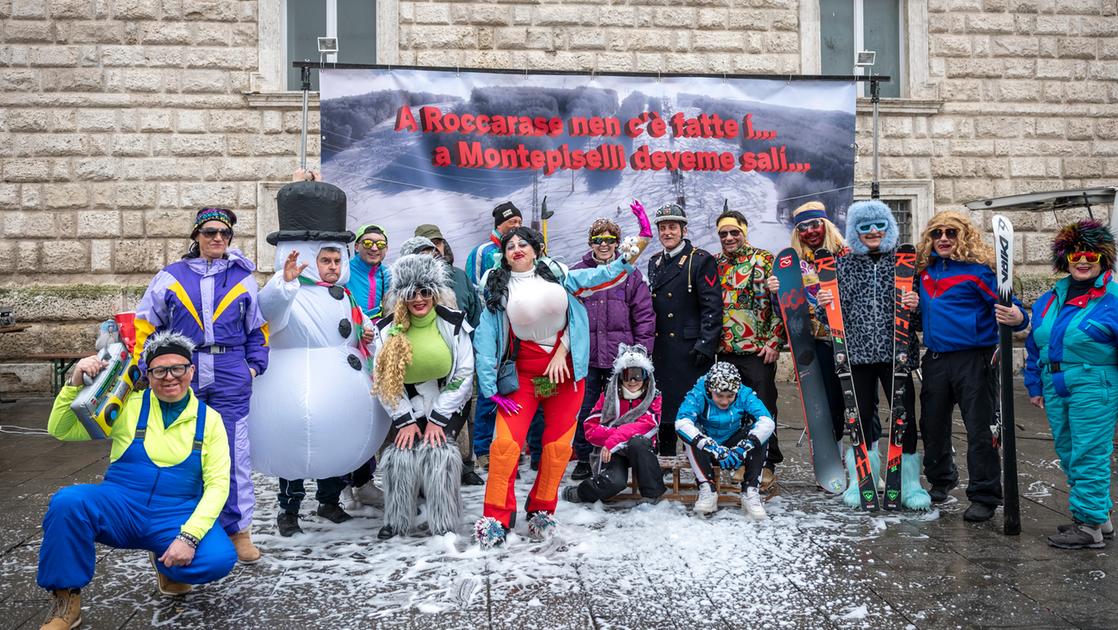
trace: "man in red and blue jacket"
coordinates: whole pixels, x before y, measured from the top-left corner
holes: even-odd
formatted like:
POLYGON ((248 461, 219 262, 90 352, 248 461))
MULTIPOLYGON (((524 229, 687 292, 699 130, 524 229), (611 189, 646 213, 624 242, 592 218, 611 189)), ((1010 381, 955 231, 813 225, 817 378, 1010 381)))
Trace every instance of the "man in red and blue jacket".
POLYGON ((952 457, 951 414, 958 404, 967 433, 968 498, 971 503, 963 518, 974 523, 988 520, 1002 500, 999 457, 990 433, 997 393, 996 370, 991 363, 998 341, 998 323, 1010 325, 1020 332, 1028 326, 1027 312, 1015 297, 1012 308, 998 305, 992 250, 969 219, 956 211, 943 211, 934 216, 925 229, 919 247, 918 280, 920 324, 925 348, 922 365, 920 433, 923 437, 925 454, 924 472, 932 488, 930 492, 932 502, 945 502, 949 491, 958 484, 958 473, 952 457))

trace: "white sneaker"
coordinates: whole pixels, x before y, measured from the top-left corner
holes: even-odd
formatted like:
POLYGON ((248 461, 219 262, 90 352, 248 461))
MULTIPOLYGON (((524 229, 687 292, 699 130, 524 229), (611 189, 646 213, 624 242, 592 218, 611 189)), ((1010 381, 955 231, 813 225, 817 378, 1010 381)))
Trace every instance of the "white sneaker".
POLYGON ((716 510, 718 497, 708 483, 702 483, 699 488, 698 497, 692 510, 696 513, 707 515, 712 513, 716 510))
POLYGON ((376 486, 372 480, 354 490, 355 499, 362 504, 379 508, 384 508, 384 495, 382 490, 376 486))
POLYGON ((741 495, 741 506, 745 515, 753 520, 757 521, 766 520, 767 516, 758 488, 750 487, 741 495))

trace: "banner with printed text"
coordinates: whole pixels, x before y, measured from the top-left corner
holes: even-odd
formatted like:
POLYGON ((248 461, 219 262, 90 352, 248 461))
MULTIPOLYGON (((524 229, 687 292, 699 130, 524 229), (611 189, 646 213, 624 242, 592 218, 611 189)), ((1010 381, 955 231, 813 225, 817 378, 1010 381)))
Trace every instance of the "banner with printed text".
POLYGON ((749 241, 773 252, 789 245, 790 212, 806 201, 820 200, 840 225, 853 194, 856 85, 852 82, 825 80, 494 73, 391 68, 321 71, 322 170, 324 179, 347 192, 350 228, 371 222, 384 226, 393 245, 411 236, 417 224, 436 223, 463 263, 466 251, 485 240, 493 227, 491 208, 509 199, 523 211, 525 223, 539 227, 546 207, 549 250, 558 259, 573 263, 586 251, 588 226, 599 216, 616 220, 628 235, 637 230, 627 207, 633 198, 642 201, 651 214, 664 203, 682 203, 689 218, 688 235, 696 245, 720 251, 713 222, 724 207, 742 212, 749 220, 749 241))

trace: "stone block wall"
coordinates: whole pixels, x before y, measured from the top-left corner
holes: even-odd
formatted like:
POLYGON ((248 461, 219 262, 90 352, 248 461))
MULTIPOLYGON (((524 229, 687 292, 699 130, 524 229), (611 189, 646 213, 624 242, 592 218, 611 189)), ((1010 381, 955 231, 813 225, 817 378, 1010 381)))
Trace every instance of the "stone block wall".
MULTIPOLYGON (((296 164, 300 121, 297 100, 251 96, 270 49, 277 26, 261 17, 277 0, 0 0, 0 304, 16 306, 16 316, 35 325, 27 332, 0 336, 0 392, 43 387, 42 367, 16 362, 24 354, 86 347, 96 321, 129 305, 154 271, 183 253, 193 211, 206 204, 231 206, 239 215, 237 246, 254 257, 261 182, 285 181, 296 164)), ((969 200, 1022 192, 1114 184, 1118 179, 1118 0, 902 0, 912 48, 904 99, 882 103, 880 146, 883 195, 917 189, 917 229, 935 209, 957 208, 969 200)), ((491 0, 380 0, 378 8, 392 12, 390 40, 398 43, 392 64, 561 70, 776 74, 812 73, 809 40, 819 34, 816 0, 491 0)), ((1012 217, 1019 233, 1017 249, 1027 299, 1048 284, 1047 245, 1054 227, 1083 213, 1018 213, 1012 217)), ((870 179, 870 121, 868 103, 859 102, 857 178, 860 194, 870 179)), ((318 154, 317 115, 312 113, 308 152, 318 154)), ((978 216, 988 228, 990 212, 978 216)))

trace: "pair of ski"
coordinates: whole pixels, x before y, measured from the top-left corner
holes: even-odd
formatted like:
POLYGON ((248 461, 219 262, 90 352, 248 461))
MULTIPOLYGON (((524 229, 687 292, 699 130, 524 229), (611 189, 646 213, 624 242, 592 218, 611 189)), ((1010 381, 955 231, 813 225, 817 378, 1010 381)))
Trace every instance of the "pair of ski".
MULTIPOLYGON (((814 350, 814 339, 811 333, 809 308, 803 294, 802 275, 799 258, 794 249, 788 248, 778 254, 774 270, 780 285, 778 296, 797 373, 817 484, 831 493, 840 493, 846 488, 846 476, 839 447, 832 434, 832 424, 822 379, 814 350)), ((889 446, 886 464, 885 510, 900 509, 901 483, 901 462, 903 435, 909 420, 903 402, 910 370, 908 364, 911 312, 901 301, 902 296, 912 290, 915 273, 916 249, 909 243, 897 248, 895 269, 894 370, 889 446)), ((845 426, 853 447, 861 506, 868 510, 878 510, 878 498, 867 446, 861 427, 848 354, 839 297, 835 258, 831 252, 821 249, 814 254, 820 289, 828 289, 833 298, 826 311, 832 339, 835 367, 843 393, 845 426)))

